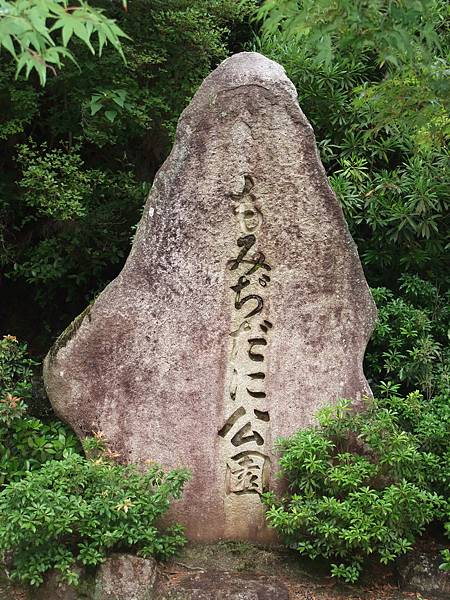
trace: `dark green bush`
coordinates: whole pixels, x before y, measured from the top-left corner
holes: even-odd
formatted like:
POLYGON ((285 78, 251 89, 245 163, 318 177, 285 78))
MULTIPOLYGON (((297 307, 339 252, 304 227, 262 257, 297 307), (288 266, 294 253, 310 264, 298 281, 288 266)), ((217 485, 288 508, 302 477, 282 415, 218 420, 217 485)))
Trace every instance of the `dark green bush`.
POLYGON ((0 139, 5 150, 0 156, 0 263, 2 294, 0 309, 0 329, 13 330, 28 340, 35 354, 44 354, 53 338, 118 274, 129 251, 131 238, 155 173, 169 152, 177 119, 202 80, 230 52, 229 47, 239 35, 238 29, 254 8, 255 0, 151 0, 132 0, 126 13, 120 4, 96 0, 91 4, 104 10, 130 37, 123 44, 126 64, 112 48, 105 47, 101 57, 93 57, 89 50, 73 36, 70 43, 79 67, 68 61, 62 70, 48 73, 47 85, 43 90, 32 73, 28 81, 14 80, 15 62, 5 53, 0 58, 0 139))
POLYGON ((281 444, 281 465, 290 484, 290 495, 280 500, 266 495, 269 522, 286 537, 287 542, 309 557, 322 556, 333 562, 333 573, 349 581, 356 579, 366 558, 372 554, 385 563, 406 550, 431 519, 446 519, 442 504, 449 495, 449 327, 449 165, 447 148, 449 137, 448 30, 445 26, 447 4, 442 1, 424 0, 411 5, 340 0, 332 5, 325 0, 275 2, 266 0, 260 9, 261 34, 254 47, 284 65, 298 91, 300 105, 314 127, 324 165, 341 204, 379 310, 379 320, 366 354, 365 370, 378 399, 364 415, 340 410, 334 419, 329 414, 320 427, 301 432, 281 444))
POLYGON ((0 489, 9 482, 19 480, 26 472, 38 468, 49 459, 61 459, 80 447, 75 435, 62 423, 57 421, 46 422, 28 415, 26 400, 30 400, 32 369, 37 363, 28 357, 26 345, 20 344, 14 336, 4 336, 0 343, 0 489))
POLYGON ((412 548, 415 540, 434 519, 444 520, 449 500, 450 467, 450 407, 445 396, 426 401, 418 391, 402 397, 395 394, 395 386, 388 386, 390 393, 385 397, 371 402, 366 411, 356 413, 351 410, 347 401, 319 413, 319 425, 299 432, 290 438, 279 442, 282 472, 289 484, 289 494, 278 500, 273 493, 264 494, 263 500, 266 505, 268 523, 282 535, 288 545, 309 558, 322 557, 330 561, 332 574, 350 583, 357 580, 367 558, 372 556, 385 565, 412 548))
POLYGON ((134 467, 115 464, 104 458, 86 459, 74 453, 59 461, 48 461, 37 471, 29 472, 19 481, 9 484, 0 494, 0 552, 9 557, 11 578, 33 585, 42 584, 44 572, 56 568, 68 582, 76 584, 79 578, 74 568, 76 562, 86 565, 97 565, 103 561, 107 553, 115 549, 132 549, 142 556, 169 557, 185 542, 181 526, 174 526, 162 531, 154 523, 167 511, 171 499, 180 497, 182 488, 188 477, 185 471, 179 470, 166 473, 154 465, 143 474, 134 467))
POLYGON ((397 290, 399 277, 406 272, 417 274, 448 290, 449 168, 447 145, 450 137, 448 63, 450 40, 445 22, 447 18, 447 3, 442 0, 424 0, 414 3, 371 2, 340 0, 332 4, 326 0, 273 2, 266 0, 260 10, 262 33, 254 47, 284 65, 298 91, 300 105, 314 127, 322 157, 333 187, 342 205, 371 286, 381 286, 397 290))
POLYGON ((418 388, 428 399, 437 394, 450 393, 450 349, 448 343, 450 335, 450 292, 442 291, 430 282, 413 275, 406 274, 400 277, 398 295, 386 288, 373 288, 372 293, 378 308, 378 320, 367 351, 365 362, 365 368, 370 377, 376 394, 380 381, 388 381, 392 384, 399 384, 404 393, 418 388))

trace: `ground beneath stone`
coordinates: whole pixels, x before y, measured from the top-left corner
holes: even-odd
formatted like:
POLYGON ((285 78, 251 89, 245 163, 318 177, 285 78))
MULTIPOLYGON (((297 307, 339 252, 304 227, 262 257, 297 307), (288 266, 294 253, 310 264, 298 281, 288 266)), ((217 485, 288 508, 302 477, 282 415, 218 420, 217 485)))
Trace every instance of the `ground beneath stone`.
POLYGON ((190 545, 175 559, 165 564, 161 572, 160 583, 157 595, 157 600, 375 600, 432 600, 422 595, 400 590, 397 583, 395 571, 374 565, 369 567, 358 585, 346 585, 329 576, 326 563, 300 560, 295 553, 282 549, 256 547, 250 544, 234 542, 225 542, 211 545, 190 545))
MULTIPOLYGON (((369 565, 358 585, 345 585, 330 576, 326 563, 319 561, 312 562, 300 558, 295 552, 280 548, 266 548, 238 542, 221 542, 209 545, 190 545, 169 562, 159 564, 156 589, 145 591, 141 600, 429 600, 436 600, 431 596, 418 594, 399 589, 395 570, 381 567, 375 564, 369 565)), ((47 587, 36 591, 9 584, 4 576, 0 577, 0 600, 85 600, 92 598, 92 594, 77 590, 56 592, 47 587)))

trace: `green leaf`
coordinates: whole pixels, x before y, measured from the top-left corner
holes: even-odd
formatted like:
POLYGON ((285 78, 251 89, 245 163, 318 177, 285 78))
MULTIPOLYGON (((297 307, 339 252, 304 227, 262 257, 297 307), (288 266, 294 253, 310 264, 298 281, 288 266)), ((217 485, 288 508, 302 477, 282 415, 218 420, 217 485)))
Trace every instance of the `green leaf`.
POLYGON ((94 116, 97 112, 101 110, 102 106, 103 105, 99 102, 93 101, 91 100, 90 104, 89 104, 91 112, 91 116, 94 116))
POLYGON ((127 93, 125 90, 115 90, 114 93, 113 98, 112 98, 115 103, 122 108, 123 108, 125 104, 125 100, 127 93))
POLYGON ((13 43, 10 35, 6 34, 7 35, 1 35, 0 39, 1 43, 1 44, 5 49, 9 51, 12 56, 17 59, 17 57, 13 43))
POLYGON ((64 47, 68 47, 67 46, 74 32, 74 29, 72 23, 67 23, 62 25, 62 43, 64 47))
POLYGON ((105 117, 112 123, 113 123, 117 115, 117 111, 113 110, 107 110, 109 111, 105 111, 105 117))
POLYGON ((90 41, 90 37, 92 30, 91 31, 87 28, 85 23, 75 22, 74 27, 74 32, 76 36, 84 42, 91 52, 91 53, 95 55, 95 51, 90 41))

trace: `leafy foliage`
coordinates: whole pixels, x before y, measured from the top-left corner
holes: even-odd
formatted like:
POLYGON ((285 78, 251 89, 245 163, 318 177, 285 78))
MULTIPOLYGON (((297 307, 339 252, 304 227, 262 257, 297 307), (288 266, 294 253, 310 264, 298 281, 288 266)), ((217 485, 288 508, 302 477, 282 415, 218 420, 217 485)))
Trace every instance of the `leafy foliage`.
POLYGON ((19 183, 23 191, 20 203, 15 212, 16 226, 23 232, 28 231, 33 238, 22 249, 11 269, 7 274, 11 280, 25 281, 35 287, 35 299, 47 310, 52 298, 60 297, 67 302, 72 301, 77 289, 87 285, 97 293, 107 282, 105 274, 112 265, 119 264, 124 258, 130 235, 129 229, 137 219, 145 187, 138 186, 130 173, 122 172, 108 173, 102 170, 86 168, 76 147, 68 151, 61 148, 50 150, 44 145, 39 148, 33 142, 19 146, 17 160, 22 167, 22 178, 19 183))
POLYGON ((350 2, 346 0, 335 2, 268 2, 261 7, 262 37, 256 47, 285 66, 299 92, 299 101, 315 129, 324 162, 358 247, 370 284, 396 289, 400 275, 407 271, 448 288, 449 176, 447 147, 450 131, 448 69, 449 36, 445 27, 446 3, 436 0, 411 3, 397 2, 350 2))
MULTIPOLYGON (((366 358, 366 369, 379 398, 365 414, 350 413, 345 405, 322 413, 320 426, 305 431, 282 443, 282 466, 291 484, 291 495, 282 500, 266 495, 269 521, 304 555, 330 558, 334 575, 354 582, 369 555, 385 563, 408 550, 431 518, 443 519, 449 532, 448 282, 449 245, 448 174, 449 103, 447 6, 442 0, 396 1, 267 0, 259 10, 260 36, 253 37, 253 47, 283 64, 298 90, 300 103, 315 129, 322 157, 359 251, 381 315, 366 358)), ((127 13, 106 0, 68 5, 66 0, 0 0, 0 101, 0 137, 5 150, 0 156, 0 254, 2 297, 0 316, 8 327, 31 339, 36 352, 45 351, 52 336, 71 320, 120 269, 152 178, 167 154, 179 114, 211 68, 251 38, 247 20, 258 4, 252 0, 133 0, 127 13), (13 77, 24 69, 27 79, 13 77)), ((97 565, 111 548, 132 547, 144 554, 169 555, 183 542, 179 529, 160 534, 153 523, 166 510, 170 497, 179 497, 186 473, 163 474, 156 466, 145 475, 110 462, 114 456, 100 436, 86 441, 88 460, 78 455, 74 436, 61 424, 30 418, 25 405, 30 401, 32 363, 14 337, 7 335, 0 344, 0 479, 5 488, 0 497, 0 549, 13 555, 15 578, 38 585, 45 571, 56 566, 70 582, 75 580, 74 561, 97 565)), ((448 550, 442 568, 450 568, 448 550)))
POLYGON ((36 216, 47 216, 63 221, 86 216, 88 199, 96 182, 96 173, 87 172, 83 170, 83 163, 81 157, 77 154, 75 149, 68 153, 58 149, 48 151, 44 144, 39 151, 35 144, 23 144, 19 149, 17 160, 22 166, 23 176, 19 184, 24 190, 23 200, 28 207, 36 210, 36 216))
POLYGON ((279 442, 281 453, 280 466, 289 483, 289 495, 278 500, 273 493, 264 494, 263 500, 268 508, 266 515, 269 523, 284 537, 287 543, 301 554, 313 559, 319 556, 331 561, 331 574, 351 583, 357 580, 367 557, 374 556, 384 565, 411 549, 417 535, 424 531, 425 526, 436 518, 444 519, 449 500, 450 468, 450 408, 446 395, 427 402, 418 391, 402 397, 391 387, 388 395, 372 403, 365 412, 355 413, 350 409, 349 402, 344 401, 336 407, 324 409, 319 414, 319 426, 300 431, 290 438, 279 442))
POLYGON ((379 320, 366 356, 366 372, 379 398, 364 414, 349 413, 345 405, 321 414, 319 427, 306 430, 281 443, 281 466, 290 483, 290 494, 284 499, 266 496, 269 522, 303 555, 330 559, 333 574, 350 582, 357 579, 367 556, 374 556, 386 563, 409 549, 426 524, 437 517, 444 521, 449 487, 449 290, 449 167, 447 147, 449 138, 448 29, 445 24, 448 8, 441 0, 425 0, 413 3, 395 2, 266 0, 258 12, 262 32, 254 47, 284 65, 299 93, 299 103, 314 126, 322 158, 355 240, 379 310, 379 320))
POLYGON ((99 55, 108 41, 123 58, 120 38, 126 36, 113 20, 106 18, 101 10, 93 8, 81 0, 76 5, 69 4, 68 0, 0 0, 0 44, 17 62, 16 78, 24 68, 26 79, 34 69, 39 77, 41 85, 45 85, 47 78, 47 71, 50 70, 54 73, 63 66, 63 59, 69 59, 76 63, 74 56, 67 47, 73 35, 80 40, 95 54, 92 38, 97 35, 99 55), (58 44, 55 40, 55 31, 61 36, 58 44))
POLYGON ((28 415, 26 400, 31 398, 31 387, 32 367, 37 364, 27 356, 27 349, 25 344, 20 344, 14 336, 4 336, 0 343, 0 489, 8 483, 21 479, 27 472, 39 468, 42 464, 51 459, 62 459, 78 449, 78 442, 73 433, 61 423, 53 421, 48 423, 28 415))
POLYGON ((94 460, 86 459, 76 454, 72 454, 60 461, 47 461, 40 470, 29 473, 22 479, 7 486, 0 494, 0 552, 11 554, 11 578, 34 585, 42 584, 44 572, 56 568, 68 582, 76 584, 79 578, 73 567, 77 561, 84 565, 97 565, 103 561, 107 552, 115 548, 135 549, 141 556, 170 557, 185 541, 181 527, 176 525, 162 532, 154 523, 168 510, 170 499, 180 497, 182 488, 188 477, 185 471, 179 470, 166 473, 156 466, 152 466, 144 473, 139 472, 136 467, 119 465, 101 457, 94 460))
POLYGON ((445 549, 442 554, 444 559, 442 565, 441 563, 440 568, 444 571, 450 572, 450 549, 445 549))
POLYGON ((113 548, 132 548, 144 556, 153 555, 162 558, 172 555, 185 540, 180 527, 175 525, 162 533, 154 523, 168 510, 170 499, 179 498, 188 476, 187 470, 179 470, 166 473, 154 464, 144 474, 133 466, 120 466, 113 461, 119 456, 109 448, 101 432, 84 440, 84 449, 88 458, 81 456, 77 439, 62 423, 53 421, 49 423, 28 416, 24 398, 30 397, 33 361, 27 357, 26 347, 13 336, 5 336, 0 344, 0 551, 4 560, 9 561, 11 578, 33 585, 42 583, 44 573, 51 569, 59 570, 66 580, 76 584, 79 579, 74 564, 98 565, 113 548))
POLYGON ((153 177, 168 152, 178 117, 202 80, 216 64, 229 54, 228 43, 236 43, 255 4, 253 0, 206 0, 200 3, 189 0, 134 0, 125 13, 119 4, 96 0, 93 4, 130 37, 121 39, 126 64, 110 44, 96 59, 75 32, 69 42, 80 68, 70 62, 55 74, 48 73, 46 87, 42 88, 32 72, 28 81, 14 79, 15 63, 7 54, 0 57, 0 135, 5 151, 0 157, 0 265, 3 302, 0 307, 0 316, 5 328, 28 340, 34 352, 45 353, 50 342, 119 271, 129 250, 130 242, 153 177))
POLYGON ((439 26, 444 24, 446 13, 444 4, 435 0, 418 0, 412 3, 407 3, 403 1, 375 0, 368 2, 364 0, 300 0, 266 0, 258 12, 258 17, 264 20, 263 36, 268 36, 281 32, 285 39, 295 38, 298 44, 306 43, 316 55, 317 62, 331 62, 334 54, 351 52, 357 54, 370 52, 375 54, 378 65, 391 64, 398 66, 400 62, 408 62, 414 60, 418 52, 429 53, 440 46, 437 30, 439 26), (434 16, 436 20, 430 20, 430 13, 434 16))
POLYGON ((32 369, 37 363, 27 356, 27 348, 26 344, 20 344, 15 336, 7 335, 0 340, 0 394, 3 398, 8 394, 11 396, 19 396, 22 398, 30 397, 32 384, 31 385, 32 369))
POLYGON ((378 307, 378 321, 370 342, 366 358, 366 370, 370 374, 375 391, 380 389, 380 381, 389 381, 390 385, 400 384, 404 392, 417 388, 429 398, 439 393, 448 394, 450 390, 450 351, 448 342, 450 338, 450 291, 442 293, 437 287, 415 275, 406 274, 399 278, 400 296, 385 288, 376 288, 371 290, 378 307))

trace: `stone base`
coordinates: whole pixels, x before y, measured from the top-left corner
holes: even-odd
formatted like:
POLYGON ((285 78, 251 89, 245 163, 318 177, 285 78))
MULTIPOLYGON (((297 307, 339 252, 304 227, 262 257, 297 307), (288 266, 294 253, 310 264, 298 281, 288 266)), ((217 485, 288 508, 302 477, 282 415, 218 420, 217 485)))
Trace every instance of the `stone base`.
POLYGON ((290 596, 287 587, 277 578, 258 575, 235 574, 211 571, 207 571, 197 574, 187 574, 175 583, 172 589, 167 590, 161 600, 285 600, 289 600, 290 596))
POLYGON ((450 598, 450 574, 440 570, 439 565, 444 561, 439 553, 411 552, 398 561, 398 569, 400 582, 401 586, 405 591, 416 592, 424 594, 426 598, 432 597, 446 599, 450 598))
POLYGON ((157 562, 153 559, 144 559, 133 555, 117 554, 109 558, 99 569, 97 575, 93 600, 153 600, 154 596, 154 588, 157 576, 157 562))
MULTIPOLYGON (((345 585, 330 577, 327 563, 319 560, 313 562, 302 559, 294 552, 278 547, 263 547, 243 542, 220 542, 207 545, 189 545, 175 558, 165 563, 157 563, 151 559, 143 559, 132 555, 120 554, 113 555, 96 570, 87 569, 81 573, 81 584, 76 589, 61 582, 56 574, 49 574, 44 585, 37 589, 11 585, 0 572, 0 600, 381 600, 411 600, 411 585, 417 585, 417 569, 408 572, 415 574, 409 583, 404 591, 395 587, 395 575, 392 569, 382 567, 378 564, 369 565, 358 585, 345 585)), ((437 557, 432 570, 429 565, 425 570, 427 577, 421 576, 421 599, 449 598, 448 575, 434 570, 437 557), (429 574, 433 576, 434 583, 430 584, 429 574)), ((405 564, 412 566, 411 554, 405 564)))

